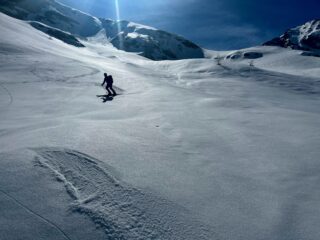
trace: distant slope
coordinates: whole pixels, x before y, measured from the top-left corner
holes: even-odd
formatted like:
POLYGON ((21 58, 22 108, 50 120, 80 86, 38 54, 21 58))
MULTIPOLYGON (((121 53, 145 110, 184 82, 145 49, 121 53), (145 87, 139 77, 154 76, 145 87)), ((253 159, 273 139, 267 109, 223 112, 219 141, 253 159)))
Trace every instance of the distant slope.
POLYGON ((39 30, 68 44, 78 47, 85 47, 78 39, 71 34, 67 32, 65 32, 56 28, 50 27, 44 24, 37 22, 32 21, 31 20, 30 25, 39 30))
POLYGON ((6 14, 19 19, 40 22, 46 25, 69 33, 74 36, 72 42, 76 42, 75 37, 85 38, 93 36, 104 29, 106 32, 106 37, 116 48, 130 52, 136 52, 143 56, 153 60, 170 60, 196 58, 204 58, 204 53, 202 48, 180 36, 156 29, 126 21, 119 22, 107 19, 100 19, 64 5, 54 0, 1 0, 0 10, 6 14), (118 32, 118 24, 120 24, 121 32, 118 32))
POLYGON ((284 33, 284 34, 279 37, 275 38, 268 42, 264 43, 264 45, 269 46, 278 46, 287 48, 288 47, 295 49, 303 50, 320 51, 320 20, 313 20, 308 22, 303 25, 290 29, 284 33))

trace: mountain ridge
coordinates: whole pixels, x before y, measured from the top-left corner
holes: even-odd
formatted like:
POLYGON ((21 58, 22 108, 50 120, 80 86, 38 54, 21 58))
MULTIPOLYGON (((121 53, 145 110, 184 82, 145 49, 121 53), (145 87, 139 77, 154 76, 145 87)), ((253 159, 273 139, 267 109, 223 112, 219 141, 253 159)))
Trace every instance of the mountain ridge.
POLYGON ((292 28, 288 30, 283 34, 279 37, 277 37, 263 44, 263 45, 268 46, 278 46, 286 48, 290 48, 298 50, 314 51, 319 52, 320 50, 320 19, 315 19, 305 23, 302 25, 292 28))
MULTIPOLYGON (((154 60, 174 60, 194 58, 204 58, 204 52, 202 48, 190 41, 178 35, 170 33, 150 27, 123 20, 119 21, 108 19, 98 18, 78 10, 70 7, 55 0, 15 0, 11 1, 5 0, 1 0, 0 11, 8 15, 19 19, 28 21, 39 22, 48 26, 71 34, 73 39, 71 42, 75 43, 74 37, 84 40, 97 34, 102 30, 106 30, 106 38, 117 48, 129 52, 135 52, 147 58, 154 60), (119 33, 119 26, 121 30, 119 33)), ((65 38, 57 38, 63 41, 65 38)), ((76 46, 81 44, 71 44, 76 46)), ((36 28, 42 31, 42 28, 36 28)), ((46 29, 45 33, 49 33, 46 29)), ((54 34, 50 36, 56 37, 54 34)))

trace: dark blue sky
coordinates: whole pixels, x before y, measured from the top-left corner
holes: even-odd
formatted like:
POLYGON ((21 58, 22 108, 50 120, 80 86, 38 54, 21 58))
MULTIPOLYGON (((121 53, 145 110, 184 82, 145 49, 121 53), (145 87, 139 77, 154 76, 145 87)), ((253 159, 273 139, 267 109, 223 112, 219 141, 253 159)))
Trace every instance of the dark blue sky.
MULTIPOLYGON (((260 44, 282 33, 287 29, 301 24, 312 19, 320 18, 320 0, 271 0, 267 1, 259 0, 119 0, 121 19, 132 21, 151 26, 171 32, 179 34, 193 41, 203 47, 220 50, 227 49, 237 49, 260 44)), ((96 16, 100 17, 116 19, 115 8, 115 0, 57 0, 61 2, 96 16)))

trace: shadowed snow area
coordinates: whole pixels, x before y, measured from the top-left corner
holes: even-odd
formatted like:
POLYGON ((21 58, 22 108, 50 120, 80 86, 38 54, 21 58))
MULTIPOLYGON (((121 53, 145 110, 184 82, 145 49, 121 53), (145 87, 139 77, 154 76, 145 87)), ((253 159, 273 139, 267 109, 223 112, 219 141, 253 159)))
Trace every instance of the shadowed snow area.
POLYGON ((135 54, 119 51, 98 36, 82 42, 87 48, 79 48, 67 44, 31 27, 28 23, 0 14, 0 237, 7 240, 70 239, 74 240, 125 239, 164 239, 299 240, 317 240, 320 233, 319 145, 320 107, 320 66, 319 57, 301 56, 301 52, 275 47, 258 47, 237 51, 250 54, 249 59, 243 54, 237 59, 226 58, 235 52, 206 52, 208 59, 196 59, 154 62, 135 54), (96 96, 106 94, 101 85, 104 71, 113 75, 115 88, 121 94, 104 103, 96 96), (219 54, 222 60, 219 66, 215 58, 219 54))

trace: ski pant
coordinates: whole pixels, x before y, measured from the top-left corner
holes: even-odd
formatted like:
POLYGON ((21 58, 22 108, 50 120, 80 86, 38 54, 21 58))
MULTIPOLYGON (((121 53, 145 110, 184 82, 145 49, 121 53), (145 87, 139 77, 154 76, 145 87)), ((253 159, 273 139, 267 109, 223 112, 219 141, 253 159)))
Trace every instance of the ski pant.
POLYGON ((112 84, 107 84, 106 89, 108 93, 108 95, 116 95, 116 93, 112 86, 112 84))

